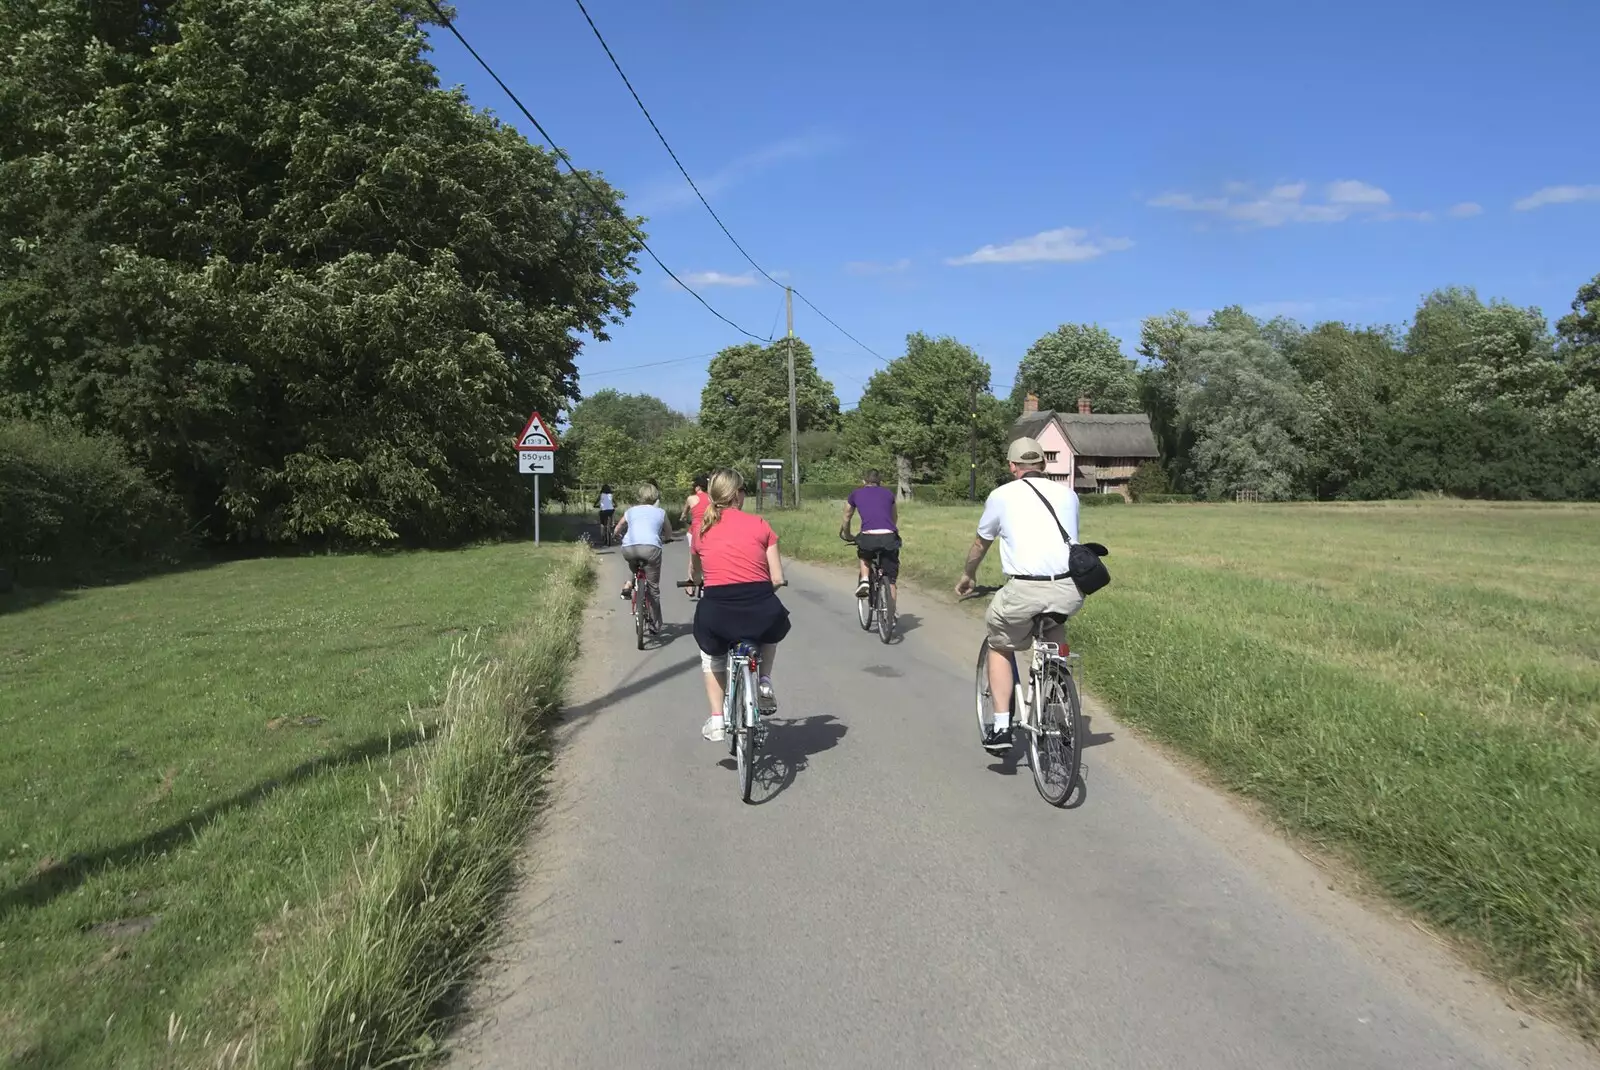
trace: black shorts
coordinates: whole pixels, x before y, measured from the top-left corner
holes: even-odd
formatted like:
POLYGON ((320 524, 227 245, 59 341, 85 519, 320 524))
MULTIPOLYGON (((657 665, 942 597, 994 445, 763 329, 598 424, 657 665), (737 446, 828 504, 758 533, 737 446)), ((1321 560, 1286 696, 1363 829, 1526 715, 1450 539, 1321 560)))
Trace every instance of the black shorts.
POLYGON ((741 641, 762 644, 777 644, 788 634, 790 627, 789 615, 768 581, 707 587, 697 605, 693 623, 693 632, 699 649, 708 656, 721 657, 734 644, 741 641))
POLYGON ((888 583, 896 583, 899 566, 899 553, 902 543, 897 533, 885 533, 881 534, 863 533, 856 536, 856 545, 859 559, 863 561, 870 560, 873 555, 881 551, 882 556, 880 566, 883 577, 888 583))

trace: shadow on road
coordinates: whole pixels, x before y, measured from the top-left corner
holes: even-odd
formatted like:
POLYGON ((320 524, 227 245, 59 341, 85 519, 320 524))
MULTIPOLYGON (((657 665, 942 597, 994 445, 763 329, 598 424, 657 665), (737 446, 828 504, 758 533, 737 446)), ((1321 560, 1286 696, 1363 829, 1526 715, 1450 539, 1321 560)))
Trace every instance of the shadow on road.
MULTIPOLYGON (((694 657, 670 664, 646 676, 635 679, 625 677, 619 686, 601 696, 581 704, 564 708, 561 715, 563 720, 572 721, 599 711, 630 696, 649 689, 665 680, 692 670, 698 670, 700 665, 697 649, 694 657)), ((689 626, 668 624, 665 629, 687 628, 689 626)))
POLYGON ((1086 749, 1114 742, 1116 738, 1112 732, 1094 733, 1092 726, 1092 716, 1083 713, 1082 718, 1084 729, 1086 749))
MULTIPOLYGON (((756 758, 751 804, 760 805, 770 802, 793 785, 799 773, 806 769, 811 756, 834 747, 849 730, 832 715, 820 714, 798 719, 773 718, 769 721, 765 742, 756 758)), ((734 769, 737 765, 731 757, 718 763, 734 769)))
POLYGON ((914 614, 897 614, 895 621, 895 629, 890 644, 897 644, 903 641, 905 635, 917 629, 922 624, 922 619, 914 614))

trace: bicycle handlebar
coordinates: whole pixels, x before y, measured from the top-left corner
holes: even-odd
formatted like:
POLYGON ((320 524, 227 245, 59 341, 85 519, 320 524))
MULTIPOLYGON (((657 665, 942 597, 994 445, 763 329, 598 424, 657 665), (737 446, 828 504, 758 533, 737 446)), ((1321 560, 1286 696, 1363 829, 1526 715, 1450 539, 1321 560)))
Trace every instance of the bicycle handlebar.
MULTIPOLYGON (((679 588, 691 588, 704 585, 698 581, 688 580, 682 580, 676 582, 675 586, 679 588)), ((789 585, 787 579, 778 585, 780 587, 786 587, 789 585)))

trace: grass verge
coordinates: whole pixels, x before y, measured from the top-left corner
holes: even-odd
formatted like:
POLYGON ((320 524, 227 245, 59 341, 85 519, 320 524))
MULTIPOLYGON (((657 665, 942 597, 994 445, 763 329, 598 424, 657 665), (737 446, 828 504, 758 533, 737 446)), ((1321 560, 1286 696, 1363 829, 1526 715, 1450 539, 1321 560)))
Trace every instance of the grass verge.
MULTIPOLYGON (((1600 572, 1600 509, 1591 506, 1505 505, 1440 501, 1327 506, 1170 505, 1084 511, 1083 535, 1110 545, 1113 586, 1093 597, 1072 630, 1090 688, 1128 721, 1200 760, 1220 784, 1258 801, 1286 830, 1355 864, 1375 885, 1460 942, 1524 998, 1572 1021, 1590 1040, 1600 1036, 1600 572)), ((905 507, 902 574, 948 596, 975 528, 975 509, 905 507)), ((837 539, 839 507, 818 505, 770 516, 787 554, 846 563, 854 550, 837 539)), ((997 574, 992 550, 985 575, 997 574)))
MULTIPOLYGON (((508 544, 455 551, 241 561, 36 599, 26 589, 0 600, 0 863, 0 1065, 140 1068, 214 1064, 225 1040, 255 1037, 233 1054, 267 1056, 293 1002, 273 982, 290 955, 305 978, 308 941, 328 942, 373 880, 381 843, 422 831, 428 811, 401 810, 422 798, 420 772, 465 753, 445 717, 464 705, 472 673, 506 681, 503 651, 528 665, 540 658, 522 632, 542 589, 582 576, 564 548, 508 544)), ((551 692, 527 693, 530 710, 551 692)))
POLYGON ((412 797, 397 808, 370 845, 347 897, 336 897, 316 939, 293 952, 277 1005, 282 1022, 259 1061, 267 1067, 362 1067, 403 1064, 434 1054, 512 878, 513 865, 540 789, 542 719, 560 703, 569 663, 577 652, 580 619, 593 573, 589 551, 574 546, 543 592, 537 614, 504 638, 491 655, 466 656, 452 673, 441 711, 442 730, 426 756, 413 758, 412 797))

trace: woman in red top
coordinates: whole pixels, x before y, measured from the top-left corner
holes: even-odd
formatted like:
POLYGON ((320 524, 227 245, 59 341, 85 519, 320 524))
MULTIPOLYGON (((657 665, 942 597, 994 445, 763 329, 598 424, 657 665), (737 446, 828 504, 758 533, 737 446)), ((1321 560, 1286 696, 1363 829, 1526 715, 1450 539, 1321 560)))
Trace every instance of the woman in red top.
MULTIPOLYGON (((689 569, 687 580, 691 583, 697 583, 702 580, 702 576, 698 551, 698 531, 705 512, 710 502, 707 492, 708 477, 705 473, 693 476, 691 493, 685 502, 684 507, 680 514, 680 522, 687 521, 686 529, 689 534, 689 569)), ((686 589, 686 594, 693 598, 693 592, 686 589)))
POLYGON ((757 691, 757 706, 768 715, 777 709, 771 679, 776 646, 790 631, 788 612, 774 592, 784 583, 777 536, 763 518, 742 512, 745 497, 742 477, 735 471, 720 467, 709 477, 709 504, 697 529, 699 558, 704 578, 704 594, 696 608, 693 630, 700 651, 711 715, 703 727, 703 737, 716 742, 724 739, 723 705, 727 671, 726 654, 731 645, 740 641, 760 644, 760 674, 757 691))

